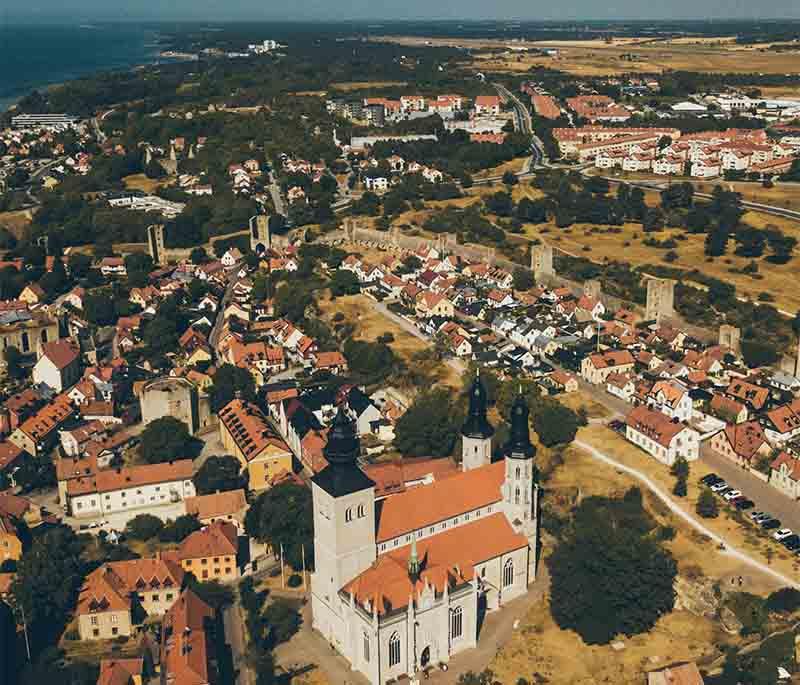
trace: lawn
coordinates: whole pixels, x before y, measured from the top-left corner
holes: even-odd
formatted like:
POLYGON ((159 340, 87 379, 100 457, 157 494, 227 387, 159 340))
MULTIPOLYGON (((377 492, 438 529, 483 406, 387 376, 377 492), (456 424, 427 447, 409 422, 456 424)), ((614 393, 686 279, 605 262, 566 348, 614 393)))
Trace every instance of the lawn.
POLYGON ((126 189, 137 190, 147 193, 153 193, 159 188, 168 185, 174 181, 174 177, 166 177, 159 179, 151 179, 143 174, 136 174, 123 178, 126 189))
POLYGON ((523 164, 526 158, 516 158, 500 165, 479 171, 472 175, 474 179, 481 179, 499 177, 509 171, 516 174, 522 170, 523 164))
POLYGON ((333 90, 345 91, 345 92, 371 89, 394 88, 404 87, 408 85, 406 81, 363 81, 359 82, 346 82, 332 83, 329 87, 333 90))
POLYGON ((23 238, 31 221, 30 210, 19 210, 17 211, 0 212, 0 227, 4 228, 14 235, 18 239, 23 238))

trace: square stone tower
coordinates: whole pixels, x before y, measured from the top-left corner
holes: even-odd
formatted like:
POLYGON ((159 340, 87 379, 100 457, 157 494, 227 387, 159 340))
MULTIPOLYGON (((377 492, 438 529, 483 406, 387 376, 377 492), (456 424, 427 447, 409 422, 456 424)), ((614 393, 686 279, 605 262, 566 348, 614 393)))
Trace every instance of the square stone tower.
POLYGON ((537 282, 544 280, 555 275, 553 264, 553 248, 545 243, 531 246, 531 269, 537 282))
POLYGON ((677 281, 670 279, 647 278, 647 291, 646 320, 660 322, 664 319, 675 316, 674 303, 674 288, 677 281))

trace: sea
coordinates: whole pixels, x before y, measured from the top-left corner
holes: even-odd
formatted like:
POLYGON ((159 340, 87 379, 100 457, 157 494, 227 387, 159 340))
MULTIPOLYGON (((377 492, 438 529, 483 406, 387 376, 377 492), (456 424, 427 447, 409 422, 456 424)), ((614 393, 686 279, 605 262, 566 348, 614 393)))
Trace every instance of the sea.
POLYGON ((28 25, 10 25, 0 23, 0 112, 5 111, 18 100, 32 91, 103 71, 126 69, 156 61, 159 52, 164 49, 158 29, 150 25, 122 24, 28 25))

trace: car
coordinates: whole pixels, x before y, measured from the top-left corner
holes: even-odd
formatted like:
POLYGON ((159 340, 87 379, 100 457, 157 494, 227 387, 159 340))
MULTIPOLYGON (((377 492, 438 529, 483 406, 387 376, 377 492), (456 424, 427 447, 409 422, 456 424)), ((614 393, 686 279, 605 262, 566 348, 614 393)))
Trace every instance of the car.
POLYGON ((766 530, 774 530, 780 528, 781 524, 781 520, 772 518, 764 521, 759 525, 766 530))
POLYGON ((752 508, 756 505, 751 499, 743 498, 736 501, 734 506, 735 506, 737 510, 744 511, 752 508))
POLYGON ((800 547, 800 535, 793 534, 780 541, 783 546, 791 550, 800 547))
POLYGON ((711 486, 710 488, 712 492, 719 493, 724 490, 728 488, 727 483, 723 480, 711 486))
POLYGON ((709 473, 701 478, 700 482, 707 485, 712 485, 722 480, 717 474, 713 473, 709 473))
POLYGON ((743 496, 743 493, 739 490, 732 489, 726 492, 723 496, 725 500, 730 501, 734 500, 743 496))
POLYGON ((759 515, 754 519, 756 523, 760 524, 764 521, 771 519, 772 517, 769 513, 765 512, 759 512, 759 515))
POLYGON ((763 511, 757 510, 758 511, 753 511, 748 514, 749 518, 754 521, 760 517, 765 515, 763 511))
POLYGON ((92 522, 87 526, 91 529, 95 529, 99 527, 99 523, 97 522, 92 522))
POLYGON ((793 531, 787 528, 783 528, 774 532, 772 535, 773 539, 780 541, 793 535, 793 531))

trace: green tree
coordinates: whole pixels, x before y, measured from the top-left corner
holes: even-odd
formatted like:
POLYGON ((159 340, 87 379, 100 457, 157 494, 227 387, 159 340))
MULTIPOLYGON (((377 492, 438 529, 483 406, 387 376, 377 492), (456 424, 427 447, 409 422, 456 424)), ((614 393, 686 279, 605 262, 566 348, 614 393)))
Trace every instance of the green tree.
POLYGON ((19 350, 14 346, 10 346, 4 350, 4 360, 6 363, 7 373, 10 378, 18 380, 26 377, 27 373, 22 364, 23 357, 19 350))
POLYGON ((451 454, 458 438, 462 416, 460 411, 455 405, 449 391, 440 388, 436 388, 418 396, 408 410, 397 422, 394 445, 403 456, 446 456, 451 454))
POLYGON ((193 479, 198 494, 212 494, 219 491, 227 491, 240 489, 245 485, 241 470, 241 464, 235 457, 228 455, 223 456, 210 456, 195 474, 193 479))
POLYGON ((260 494, 248 511, 245 518, 245 529, 248 535, 263 543, 268 543, 278 556, 282 545, 285 561, 298 571, 302 569, 303 549, 305 549, 306 569, 313 568, 313 513, 311 492, 308 487, 291 482, 286 482, 275 486, 260 494))
POLYGON ((150 464, 162 463, 178 459, 187 458, 192 439, 191 435, 185 423, 171 416, 165 416, 150 422, 141 434, 140 450, 143 457, 150 464))
POLYGON ((179 543, 193 533, 201 529, 202 525, 196 515, 187 515, 178 516, 175 520, 168 521, 159 533, 158 537, 161 542, 170 543, 179 543))
POLYGON ((685 497, 687 494, 687 479, 683 477, 677 477, 676 481, 672 491, 675 496, 680 497, 685 497))
POLYGON ((514 290, 522 291, 526 291, 533 287, 535 283, 533 274, 530 270, 519 267, 514 269, 513 274, 513 286, 514 290))
POLYGON ((690 466, 687 460, 680 455, 675 461, 671 467, 670 470, 671 475, 677 478, 681 478, 688 479, 690 472, 690 466))
POLYGON ((295 323, 301 322, 305 318, 306 310, 313 304, 313 298, 311 292, 308 288, 298 287, 294 284, 290 285, 284 282, 276 291, 274 301, 274 306, 276 314, 281 317, 284 317, 295 323))
POLYGON ((569 444, 575 439, 579 425, 579 420, 577 414, 569 408, 553 400, 545 400, 540 406, 536 408, 533 417, 533 427, 543 445, 547 447, 569 444))
POLYGON ((656 525, 641 506, 641 493, 634 488, 620 500, 592 497, 583 500, 575 512, 572 522, 558 542, 548 562, 551 579, 551 613, 561 629, 576 630, 586 644, 607 644, 618 634, 631 636, 651 630, 659 618, 673 610, 675 595, 673 586, 677 573, 677 565, 674 559, 650 533, 656 525))
POLYGON ((164 526, 164 524, 160 518, 147 513, 139 514, 128 521, 125 528, 126 535, 132 539, 137 540, 146 541, 154 538, 159 535, 164 526))
POLYGON ((713 493, 708 489, 704 488, 699 495, 696 505, 696 513, 703 518, 716 518, 719 514, 719 510, 718 503, 713 493))
POLYGON ((506 171, 502 177, 502 183, 508 186, 511 187, 518 184, 519 180, 516 175, 512 171, 506 171))
POLYGON ((752 368, 756 367, 771 366, 778 360, 779 354, 777 349, 774 344, 767 340, 761 339, 746 339, 741 341, 741 350, 742 356, 746 364, 752 368))
POLYGON ((256 394, 254 377, 246 370, 230 364, 224 364, 216 372, 213 379, 213 384, 210 390, 212 410, 216 413, 232 401, 238 392, 243 400, 250 402, 254 401, 256 394))
POLYGON ((204 247, 196 247, 191 250, 190 256, 190 261, 194 264, 199 265, 207 263, 210 259, 204 247))
POLYGON ((24 610, 29 635, 35 651, 48 644, 52 644, 60 633, 74 607, 83 577, 80 558, 81 544, 74 532, 66 526, 59 526, 34 539, 30 548, 24 552, 19 562, 16 576, 12 584, 11 592, 15 603, 24 610))
POLYGON ((800 591, 794 588, 786 587, 772 592, 767 598, 765 605, 768 611, 786 613, 792 613, 800 609, 800 591))
POLYGON ((263 618, 269 629, 267 640, 268 648, 273 649, 283 643, 288 641, 299 631, 302 619, 295 602, 285 598, 275 598, 266 608, 263 613, 263 618))
POLYGON ((357 294, 360 290, 360 285, 358 279, 355 274, 350 271, 339 269, 331 276, 330 284, 331 295, 334 297, 357 294))
POLYGON ((188 584, 190 589, 202 600, 217 611, 221 610, 228 606, 232 605, 235 600, 234 590, 231 587, 224 585, 217 581, 205 581, 201 582, 192 576, 188 584))

